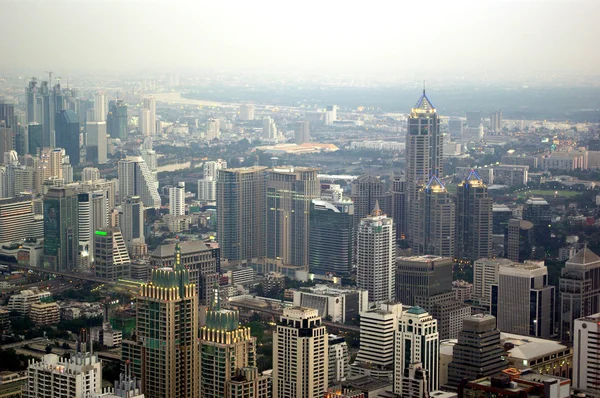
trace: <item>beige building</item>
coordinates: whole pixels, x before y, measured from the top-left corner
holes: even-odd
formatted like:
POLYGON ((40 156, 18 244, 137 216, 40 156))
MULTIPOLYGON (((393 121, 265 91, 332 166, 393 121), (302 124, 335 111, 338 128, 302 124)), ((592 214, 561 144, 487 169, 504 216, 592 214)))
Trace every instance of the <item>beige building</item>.
POLYGON ((479 304, 489 308, 491 304, 491 286, 498 283, 498 278, 500 266, 513 264, 512 260, 501 258, 480 258, 474 262, 473 269, 473 287, 472 298, 479 304))
POLYGON ((31 306, 29 315, 33 323, 39 326, 44 325, 54 325, 60 322, 60 308, 56 302, 45 302, 41 301, 43 302, 33 303, 31 306))

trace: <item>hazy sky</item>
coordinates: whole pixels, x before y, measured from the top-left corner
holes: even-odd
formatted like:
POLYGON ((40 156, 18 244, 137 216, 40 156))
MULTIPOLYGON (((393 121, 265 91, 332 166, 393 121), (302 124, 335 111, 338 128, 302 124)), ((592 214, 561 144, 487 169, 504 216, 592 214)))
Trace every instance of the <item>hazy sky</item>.
POLYGON ((22 68, 59 71, 178 70, 186 69, 223 68, 230 70, 272 70, 393 74, 399 76, 434 76, 447 77, 474 74, 596 74, 600 69, 600 52, 597 47, 600 36, 600 0, 568 0, 556 1, 534 0, 390 0, 386 1, 292 0, 265 1, 197 0, 118 0, 41 0, 0 0, 0 69, 22 68))

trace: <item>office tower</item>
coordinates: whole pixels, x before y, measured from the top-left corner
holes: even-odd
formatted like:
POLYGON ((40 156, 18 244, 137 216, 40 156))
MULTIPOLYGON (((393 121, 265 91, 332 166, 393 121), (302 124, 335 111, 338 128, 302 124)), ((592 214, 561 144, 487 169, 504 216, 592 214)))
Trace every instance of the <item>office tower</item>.
POLYGON ((428 371, 429 377, 427 384, 427 391, 433 391, 438 390, 439 382, 439 337, 437 329, 437 321, 422 308, 416 306, 411 308, 401 316, 398 329, 395 335, 394 378, 394 392, 401 395, 405 370, 409 368, 411 364, 418 362, 428 371))
POLYGON ((64 148, 67 156, 69 156, 71 164, 77 166, 80 162, 80 148, 79 144, 80 140, 80 131, 79 120, 76 114, 70 110, 63 110, 56 114, 55 127, 56 147, 64 148))
POLYGON ((361 220, 358 227, 357 242, 357 284, 359 288, 369 290, 369 302, 381 303, 390 301, 394 301, 395 295, 396 242, 395 231, 392 219, 383 214, 376 201, 375 207, 371 215, 361 220))
POLYGON ((424 368, 420 362, 410 363, 404 371, 402 382, 401 393, 400 393, 403 398, 423 398, 429 396, 428 386, 427 385, 429 377, 428 371, 424 368))
POLYGON ((396 227, 396 236, 397 240, 405 240, 407 233, 407 223, 408 219, 406 211, 406 177, 403 173, 399 175, 392 173, 390 177, 391 181, 392 207, 392 219, 394 220, 396 227))
POLYGON ((38 123, 41 121, 37 119, 37 108, 36 110, 38 93, 37 84, 37 79, 34 77, 32 77, 26 89, 26 110, 27 120, 26 118, 28 124, 34 123, 38 123))
POLYGON ((78 346, 77 352, 67 359, 56 354, 49 354, 43 355, 40 361, 30 360, 27 370, 27 382, 24 387, 23 397, 30 398, 62 397, 77 398, 84 398, 101 396, 102 390, 102 365, 97 355, 93 353, 91 342, 77 342, 78 346))
MULTIPOLYGON (((423 89, 423 94, 412 109, 408 122, 406 138, 406 185, 407 192, 406 201, 408 220, 407 229, 409 242, 414 241, 413 236, 418 230, 418 212, 413 208, 417 206, 418 193, 422 186, 426 186, 433 176, 441 177, 443 173, 442 167, 443 147, 443 139, 440 129, 440 122, 436 110, 423 89)), ((416 252, 423 253, 421 250, 416 252)))
POLYGON ((216 201, 216 186, 217 174, 218 170, 225 169, 227 168, 227 162, 221 159, 217 159, 216 161, 208 161, 204 163, 203 168, 203 179, 198 180, 198 199, 204 201, 216 201))
POLYGON ((322 323, 317 310, 301 307, 285 308, 273 336, 273 398, 315 398, 322 397, 327 389, 328 369, 328 335, 325 327, 322 323))
POLYGON ((3 155, 6 152, 12 151, 14 148, 14 135, 11 128, 7 127, 2 123, 0 121, 0 150, 3 155))
POLYGON ((208 119, 207 124, 205 138, 208 142, 215 139, 219 139, 220 137, 221 132, 220 121, 219 119, 211 118, 212 119, 208 119))
POLYGON ((95 276, 105 279, 109 281, 116 282, 117 280, 130 277, 130 265, 131 261, 120 229, 117 227, 113 228, 107 228, 99 229, 94 231, 93 249, 95 261, 95 276))
POLYGON ((75 269, 77 265, 78 251, 78 199, 77 194, 73 188, 69 187, 50 187, 44 198, 43 206, 44 210, 44 254, 43 267, 46 269, 60 271, 71 271, 75 269))
MULTIPOLYGON (((201 241, 188 241, 179 243, 181 260, 190 274, 190 280, 196 287, 198 292, 199 302, 203 305, 208 305, 211 303, 213 287, 219 280, 220 264, 219 249, 207 247, 205 243, 201 241)), ((176 244, 162 244, 150 254, 150 266, 153 268, 172 267, 175 262, 174 249, 176 244)))
POLYGON ((98 169, 94 167, 85 167, 82 171, 81 181, 84 182, 88 181, 93 182, 100 179, 100 173, 98 169))
POLYGON ((239 119, 242 121, 250 121, 254 120, 255 115, 254 114, 254 105, 250 104, 245 104, 241 105, 240 106, 240 110, 239 119))
POLYGON ((108 148, 107 135, 107 125, 106 121, 98 122, 88 122, 86 124, 86 141, 87 161, 96 164, 104 164, 108 162, 107 152, 108 148))
POLYGON ((333 125, 334 123, 337 119, 337 105, 330 105, 326 107, 325 114, 325 125, 333 125))
POLYGON ((473 111, 469 112, 466 112, 466 126, 469 127, 478 128, 482 123, 482 112, 480 111, 473 111))
POLYGON ((108 227, 108 205, 107 192, 103 190, 91 190, 85 187, 78 188, 85 191, 78 194, 78 215, 79 249, 78 268, 82 270, 89 269, 90 265, 94 263, 94 253, 93 249, 94 231, 108 227))
POLYGON ((27 127, 28 151, 29 154, 34 155, 38 155, 43 147, 43 136, 42 125, 38 123, 30 123, 27 127))
POLYGON ((350 357, 347 344, 344 338, 333 335, 329 335, 328 344, 328 374, 327 385, 332 386, 338 384, 342 381, 345 381, 349 374, 349 363, 350 357))
POLYGON ((107 117, 107 131, 111 138, 118 138, 122 140, 127 138, 128 130, 128 117, 127 113, 128 109, 127 105, 121 99, 109 101, 109 107, 107 117))
POLYGON ((149 109, 145 108, 141 108, 139 111, 138 122, 138 131, 144 136, 151 136, 152 127, 151 118, 151 113, 149 109))
POLYGON ((505 235, 507 232, 508 224, 509 220, 513 218, 512 211, 508 206, 500 204, 493 204, 492 213, 492 234, 497 235, 505 235))
POLYGON ((360 314, 360 348, 355 361, 352 365, 352 374, 363 374, 361 367, 365 365, 369 367, 372 376, 386 378, 393 374, 394 360, 394 354, 395 334, 398 330, 399 321, 402 316, 402 304, 397 304, 385 303, 372 310, 360 314))
POLYGON ((49 85, 47 81, 43 81, 40 88, 40 92, 42 99, 42 112, 43 140, 43 147, 55 147, 54 134, 54 111, 50 99, 50 90, 49 85))
POLYGON ((218 170, 225 169, 227 168, 227 162, 222 159, 218 159, 215 161, 208 161, 204 163, 203 168, 203 176, 206 180, 208 178, 216 180, 217 178, 218 170))
POLYGON ((94 95, 94 122, 106 122, 107 111, 106 106, 106 94, 99 92, 94 95))
POLYGON ((514 219, 510 219, 508 222, 507 231, 505 239, 505 256, 509 259, 516 262, 528 260, 528 259, 532 258, 532 251, 534 240, 534 225, 529 221, 514 219))
POLYGON ((178 182, 176 186, 169 188, 169 214, 176 216, 180 216, 185 215, 185 182, 178 182))
POLYGON ((548 247, 551 245, 551 222, 552 212, 549 204, 545 199, 541 198, 532 197, 527 199, 523 207, 523 220, 530 221, 533 225, 534 245, 533 254, 534 258, 544 258, 548 247))
POLYGON ((353 239, 354 235, 353 206, 352 201, 343 199, 339 202, 331 202, 314 199, 310 211, 309 232, 308 236, 309 242, 309 272, 319 275, 333 274, 340 277, 350 276, 353 257, 353 239))
POLYGON ((239 325, 239 310, 221 309, 218 288, 214 288, 210 306, 206 313, 206 324, 200 330, 200 389, 204 398, 220 398, 228 396, 230 392, 230 382, 235 379, 238 371, 245 368, 256 367, 256 337, 252 337, 250 327, 239 325))
POLYGON ((310 142, 310 125, 309 121, 299 121, 301 122, 297 122, 295 132, 295 143, 299 145, 310 142))
POLYGON ((132 156, 118 162, 119 196, 121 200, 131 196, 139 196, 145 208, 159 208, 161 205, 161 199, 158 190, 158 184, 143 158, 136 156, 132 156))
POLYGON ((513 260, 500 258, 482 258, 475 261, 473 267, 473 287, 472 298, 476 303, 489 309, 491 305, 491 291, 492 285, 498 284, 499 272, 500 266, 509 266, 513 264, 513 260))
POLYGON ((65 94, 61 88, 60 83, 57 83, 52 89, 52 105, 54 114, 57 114, 62 111, 66 109, 66 99, 65 94))
POLYGON ((54 149, 52 148, 44 148, 41 153, 39 162, 38 167, 38 171, 40 183, 44 183, 47 179, 51 178, 62 179, 63 177, 62 168, 63 150, 59 148, 54 149))
POLYGON ((460 138, 463 134, 463 122, 461 119, 457 118, 450 118, 448 122, 448 131, 451 136, 460 138))
POLYGON ((547 338, 554 336, 555 286, 548 286, 548 272, 543 262, 526 261, 522 264, 512 264, 500 267, 499 272, 498 284, 492 286, 492 314, 498 319, 498 328, 503 332, 547 338))
POLYGON ((410 225, 413 253, 421 255, 426 254, 447 257, 453 257, 455 253, 455 225, 456 221, 455 212, 455 205, 452 200, 450 195, 444 185, 436 176, 432 176, 428 184, 419 190, 415 201, 411 202, 412 218, 415 222, 410 225))
POLYGON ((496 326, 496 318, 488 314, 477 314, 464 319, 462 331, 458 334, 458 342, 453 348, 452 357, 452 361, 448 366, 448 384, 456 389, 462 380, 475 380, 483 377, 492 376, 500 372, 508 367, 508 363, 504 360, 505 352, 501 344, 500 333, 496 326))
POLYGON ((30 229, 31 225, 34 221, 34 214, 33 203, 31 196, 23 197, 16 197, 0 199, 0 243, 9 243, 22 240, 26 238, 30 237, 30 229))
POLYGON ((600 313, 594 313, 574 320, 574 330, 573 339, 574 343, 573 370, 573 388, 592 396, 598 396, 600 393, 600 383, 598 383, 598 370, 600 367, 600 358, 598 355, 598 337, 600 325, 600 313))
POLYGON ((363 175, 352 181, 350 197, 354 203, 354 219, 355 225, 358 225, 361 219, 370 215, 377 201, 385 214, 392 214, 392 209, 391 202, 392 196, 386 192, 386 188, 385 184, 378 176, 368 175, 363 175))
POLYGON ((502 111, 500 110, 501 111, 492 112, 490 116, 490 130, 497 133, 497 132, 501 132, 503 128, 502 111))
POLYGON ((564 267, 561 271, 561 275, 559 281, 560 307, 561 311, 560 328, 559 327, 561 341, 566 342, 574 341, 573 326, 575 319, 590 316, 600 312, 600 258, 590 250, 586 246, 566 262, 564 267))
POLYGON ((156 124, 157 120, 156 115, 156 101, 155 97, 151 96, 149 97, 144 99, 144 108, 148 109, 150 113, 149 114, 149 120, 150 128, 149 135, 154 135, 157 133, 156 128, 156 124))
POLYGON ((317 176, 317 169, 308 167, 290 167, 271 168, 267 173, 266 190, 266 226, 267 230, 266 241, 266 254, 269 259, 281 259, 283 263, 303 267, 307 267, 309 263, 309 230, 310 210, 312 199, 318 199, 320 195, 320 182, 317 176))
POLYGON ((266 167, 256 166, 244 168, 224 169, 218 170, 217 183, 217 234, 222 252, 222 257, 233 262, 243 262, 250 259, 264 257, 265 253, 266 225, 266 192, 265 181, 266 167))
POLYGON ((128 250, 130 250, 133 243, 138 242, 145 242, 144 231, 144 207, 139 196, 133 196, 124 199, 122 203, 122 214, 119 221, 119 225, 123 235, 128 250))
POLYGON ((200 394, 199 382, 198 317, 198 298, 195 285, 190 282, 189 272, 181 262, 179 245, 175 246, 175 268, 160 268, 151 270, 151 282, 142 285, 140 294, 136 299, 136 326, 137 340, 141 345, 141 358, 136 358, 141 365, 142 389, 147 397, 176 398, 199 398, 200 394))
POLYGON ((263 137, 269 140, 276 140, 278 135, 277 127, 274 121, 271 117, 264 117, 263 120, 263 137))
POLYGON ((466 259, 474 261, 480 258, 487 258, 491 256, 492 242, 492 200, 488 195, 487 187, 473 169, 467 179, 458 185, 456 213, 457 214, 456 233, 456 257, 460 259, 466 259))
POLYGON ((430 255, 424 256, 398 257, 396 261, 396 300, 406 305, 414 306, 418 297, 431 297, 446 293, 452 290, 452 277, 453 259, 430 255))

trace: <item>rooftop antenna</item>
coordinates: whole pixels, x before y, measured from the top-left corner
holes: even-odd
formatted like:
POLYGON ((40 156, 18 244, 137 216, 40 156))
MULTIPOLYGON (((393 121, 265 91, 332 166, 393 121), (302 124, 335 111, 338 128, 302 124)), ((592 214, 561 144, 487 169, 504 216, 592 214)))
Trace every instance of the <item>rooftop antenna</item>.
POLYGON ((423 80, 423 94, 425 94, 426 86, 426 82, 427 81, 423 80))

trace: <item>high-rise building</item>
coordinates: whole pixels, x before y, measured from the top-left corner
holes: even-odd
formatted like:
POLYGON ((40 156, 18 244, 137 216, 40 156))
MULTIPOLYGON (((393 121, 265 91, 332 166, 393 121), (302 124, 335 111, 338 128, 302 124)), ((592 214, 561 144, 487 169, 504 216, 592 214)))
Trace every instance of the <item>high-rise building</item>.
POLYGON ((473 261, 482 258, 487 258, 491 256, 492 244, 492 198, 489 197, 487 187, 473 169, 467 179, 458 185, 457 196, 457 204, 456 213, 457 217, 456 228, 456 257, 460 259, 467 259, 473 261))
POLYGON ((423 256, 398 257, 396 261, 396 301, 409 306, 414 306, 418 297, 431 297, 452 291, 452 277, 453 259, 430 255, 423 256))
POLYGON ((217 182, 216 184, 218 170, 225 169, 227 168, 227 162, 221 159, 214 161, 208 161, 204 163, 203 168, 203 179, 198 180, 198 199, 203 201, 212 202, 216 201, 216 190, 217 182))
POLYGON ((472 298, 476 303, 489 309, 491 305, 491 293, 492 285, 498 284, 499 272, 500 266, 509 266, 514 263, 512 260, 500 258, 482 258, 475 261, 473 267, 473 287, 472 298))
POLYGON ((278 136, 277 126, 276 125, 274 121, 271 117, 264 117, 263 120, 263 136, 265 139, 272 140, 276 140, 278 136))
POLYGON ((325 112, 325 125, 333 125, 334 123, 337 119, 337 105, 330 105, 326 107, 325 112))
POLYGON ((98 122, 105 122, 107 114, 106 103, 106 95, 101 92, 94 94, 94 119, 91 121, 98 122))
POLYGON ((371 216, 362 219, 358 227, 357 240, 357 284, 359 288, 369 290, 369 302, 382 303, 390 301, 394 301, 395 295, 396 242, 395 231, 392 219, 383 214, 376 202, 371 216))
POLYGON ((123 235, 128 250, 131 250, 132 244, 136 242, 145 242, 144 229, 144 211, 143 204, 139 196, 127 197, 122 203, 122 212, 120 216, 119 225, 123 235))
POLYGON ((44 198, 43 206, 44 210, 44 255, 43 266, 45 269, 61 271, 72 271, 77 267, 79 234, 78 231, 78 197, 76 191, 70 187, 50 187, 44 198))
POLYGON ((392 212, 392 207, 391 203, 392 195, 386 192, 386 185, 378 176, 368 175, 363 175, 352 181, 350 197, 354 203, 354 217, 355 227, 359 224, 361 219, 370 215, 375 206, 377 201, 380 207, 384 213, 391 216, 392 212))
POLYGON ((490 116, 490 130, 493 132, 501 132, 503 127, 502 113, 501 109, 500 111, 492 112, 490 116))
POLYGON ((281 259, 284 264, 303 267, 308 267, 309 261, 309 224, 312 199, 320 198, 320 185, 316 168, 302 167, 280 167, 269 170, 267 174, 266 191, 266 206, 267 210, 266 221, 267 232, 266 237, 266 254, 269 259, 281 259))
POLYGON ((492 213, 493 224, 492 229, 492 233, 495 235, 505 235, 507 232, 508 224, 509 220, 513 218, 512 210, 508 206, 501 204, 493 204, 492 213))
POLYGON ((551 224, 552 212, 549 204, 545 199, 541 198, 532 197, 527 199, 523 207, 523 220, 530 221, 534 227, 533 231, 534 237, 534 250, 533 254, 534 258, 544 258, 548 247, 551 245, 551 224))
POLYGON ((424 368, 420 362, 410 363, 404 371, 402 382, 402 386, 400 395, 404 398, 422 398, 430 396, 429 394, 428 387, 429 372, 424 368))
POLYGON ((82 171, 81 177, 81 181, 84 182, 88 181, 93 182, 100 179, 100 173, 98 169, 99 168, 91 167, 85 167, 82 171))
POLYGON ((315 398, 322 397, 327 390, 328 372, 328 335, 325 327, 322 323, 317 310, 301 307, 285 308, 273 336, 273 398, 315 398))
POLYGON ((418 193, 422 186, 426 186, 433 176, 441 177, 443 173, 443 139, 440 129, 440 122, 435 108, 428 98, 423 89, 423 94, 412 109, 408 122, 408 131, 406 135, 406 176, 407 192, 406 203, 409 220, 408 225, 409 241, 413 240, 412 236, 417 230, 417 226, 419 222, 417 213, 412 208, 416 205, 418 193))
POLYGON ((509 259, 516 262, 528 260, 528 259, 532 258, 533 251, 534 235, 533 237, 534 227, 530 221, 515 219, 510 219, 508 222, 507 231, 505 237, 505 256, 509 259))
POLYGON ((527 261, 521 265, 516 263, 500 266, 498 284, 492 286, 491 312, 498 320, 498 328, 503 332, 547 338, 554 336, 555 286, 548 286, 548 272, 543 262, 527 261))
POLYGON ((299 121, 301 122, 297 122, 295 132, 295 143, 299 145, 310 142, 310 125, 309 121, 299 121))
POLYGON ((401 394, 405 370, 409 368, 411 364, 418 362, 428 371, 429 377, 427 381, 427 391, 433 391, 438 390, 439 382, 439 337, 437 329, 437 321, 422 308, 416 306, 403 313, 399 323, 398 329, 395 334, 394 379, 393 389, 396 394, 401 394))
POLYGON ((245 368, 256 368, 256 337, 251 336, 250 327, 239 325, 239 311, 221 308, 218 288, 214 288, 210 308, 206 311, 206 324, 200 330, 200 388, 202 392, 202 397, 209 398, 217 398, 226 397, 231 394, 231 381, 235 379, 239 371, 245 368))
POLYGON ((224 169, 218 170, 217 185, 217 234, 222 253, 222 257, 233 262, 243 262, 250 259, 264 257, 265 253, 266 225, 266 167, 256 166, 244 168, 224 169))
POLYGON ((462 120, 458 118, 450 118, 448 121, 448 130, 449 134, 453 137, 459 138, 462 137, 463 133, 463 120, 462 120))
POLYGON ((254 105, 250 104, 244 104, 240 106, 239 120, 244 121, 250 121, 254 120, 254 105))
POLYGON ((415 222, 410 225, 412 245, 413 253, 421 255, 427 254, 445 257, 453 257, 455 253, 455 225, 456 221, 455 212, 455 206, 449 193, 442 182, 434 175, 426 186, 419 189, 415 201, 411 202, 412 218, 415 222))
POLYGON ((349 377, 349 362, 350 358, 347 344, 344 338, 333 335, 329 335, 328 346, 328 380, 327 385, 332 386, 340 383, 349 377))
POLYGON ((598 369, 600 369, 600 357, 598 356, 600 327, 600 313, 594 313, 574 320, 574 328, 573 339, 574 343, 573 370, 573 388, 578 391, 584 392, 590 396, 598 396, 600 393, 600 387, 598 369))
POLYGON ((220 124, 220 120, 215 118, 210 118, 212 119, 208 119, 207 124, 205 138, 208 142, 209 141, 220 138, 221 130, 220 124))
POLYGON ((43 147, 43 134, 42 125, 38 123, 30 123, 27 127, 28 151, 28 153, 35 156, 39 154, 43 147))
POLYGON ((561 341, 566 342, 572 342, 575 336, 573 334, 575 319, 587 317, 600 312, 600 257, 585 247, 566 262, 565 266, 561 271, 561 276, 559 280, 560 307, 560 327, 559 329, 561 341))
POLYGON ((456 389, 463 379, 471 380, 475 380, 483 377, 492 376, 500 372, 508 367, 508 363, 504 360, 505 352, 500 340, 500 332, 496 326, 496 318, 488 314, 477 314, 464 319, 462 331, 458 334, 458 342, 453 348, 452 361, 448 366, 448 384, 456 389))
POLYGON ((406 176, 403 174, 398 175, 393 173, 390 177, 391 181, 392 207, 392 211, 391 215, 396 225, 396 236, 397 240, 404 240, 407 235, 407 228, 408 216, 406 206, 406 176))
POLYGON ((161 199, 158 190, 158 184, 143 158, 138 156, 134 156, 118 161, 119 196, 121 201, 128 197, 135 196, 139 196, 145 208, 159 208, 161 205, 161 199))
POLYGON ((176 216, 180 216, 185 215, 185 182, 178 182, 178 184, 174 187, 169 188, 169 214, 176 216))
POLYGON ((111 138, 126 139, 128 132, 128 117, 127 113, 128 109, 126 104, 121 99, 115 101, 111 100, 109 103, 109 109, 107 117, 107 131, 111 138))
POLYGON ((353 238, 354 234, 353 209, 354 204, 349 200, 343 200, 339 202, 331 202, 314 199, 310 211, 309 234, 309 271, 314 274, 325 275, 332 273, 337 276, 350 276, 353 257, 353 238))
POLYGON ((148 109, 150 113, 149 114, 149 120, 150 128, 149 135, 154 135, 157 133, 156 128, 156 124, 157 120, 156 115, 156 101, 155 97, 151 96, 149 97, 144 99, 144 108, 148 109))
POLYGON ((107 134, 107 122, 104 121, 100 122, 92 122, 88 121, 86 124, 86 160, 94 164, 105 164, 108 160, 107 153, 108 149, 107 134))
POLYGON ((133 358, 134 363, 141 363, 142 389, 147 397, 176 398, 199 398, 200 394, 199 379, 200 381, 198 338, 198 298, 194 284, 190 282, 189 272, 181 262, 180 249, 176 244, 174 268, 160 268, 151 270, 151 282, 142 285, 140 294, 136 299, 136 334, 141 358, 133 358))
POLYGON ((67 156, 69 156, 70 162, 72 165, 77 166, 80 162, 80 129, 79 120, 77 114, 70 110, 62 110, 56 114, 55 124, 55 137, 56 147, 64 148, 67 156))
POLYGON ((54 110, 50 100, 50 90, 49 86, 48 81, 42 81, 40 89, 41 99, 42 97, 41 121, 43 128, 43 147, 55 147, 54 134, 54 110))
POLYGON ((218 170, 225 169, 227 168, 227 162, 222 159, 218 159, 215 161, 208 161, 204 163, 203 168, 203 176, 205 179, 209 179, 217 180, 218 170))
POLYGON ((26 238, 30 237, 30 229, 31 225, 34 221, 34 214, 33 202, 30 196, 18 196, 10 198, 0 199, 0 243, 9 243, 22 240, 26 238))
POLYGON ((144 136, 151 136, 152 127, 151 118, 151 113, 149 109, 145 108, 141 108, 139 111, 138 120, 138 131, 144 136))
POLYGON ((466 112, 466 126, 469 127, 474 128, 478 128, 482 123, 482 112, 480 111, 469 111, 471 112, 466 112))
POLYGON ((27 123, 29 124, 38 122, 42 121, 37 118, 37 95, 38 97, 37 78, 32 78, 26 88, 26 107, 27 123))
POLYGON ((109 281, 116 282, 117 280, 130 277, 130 265, 131 261, 120 229, 117 227, 113 228, 101 229, 94 231, 94 240, 93 247, 95 262, 95 273, 97 277, 105 279, 109 281))
POLYGON ((11 128, 5 126, 4 122, 0 122, 0 151, 2 151, 2 154, 14 150, 14 134, 11 128))

